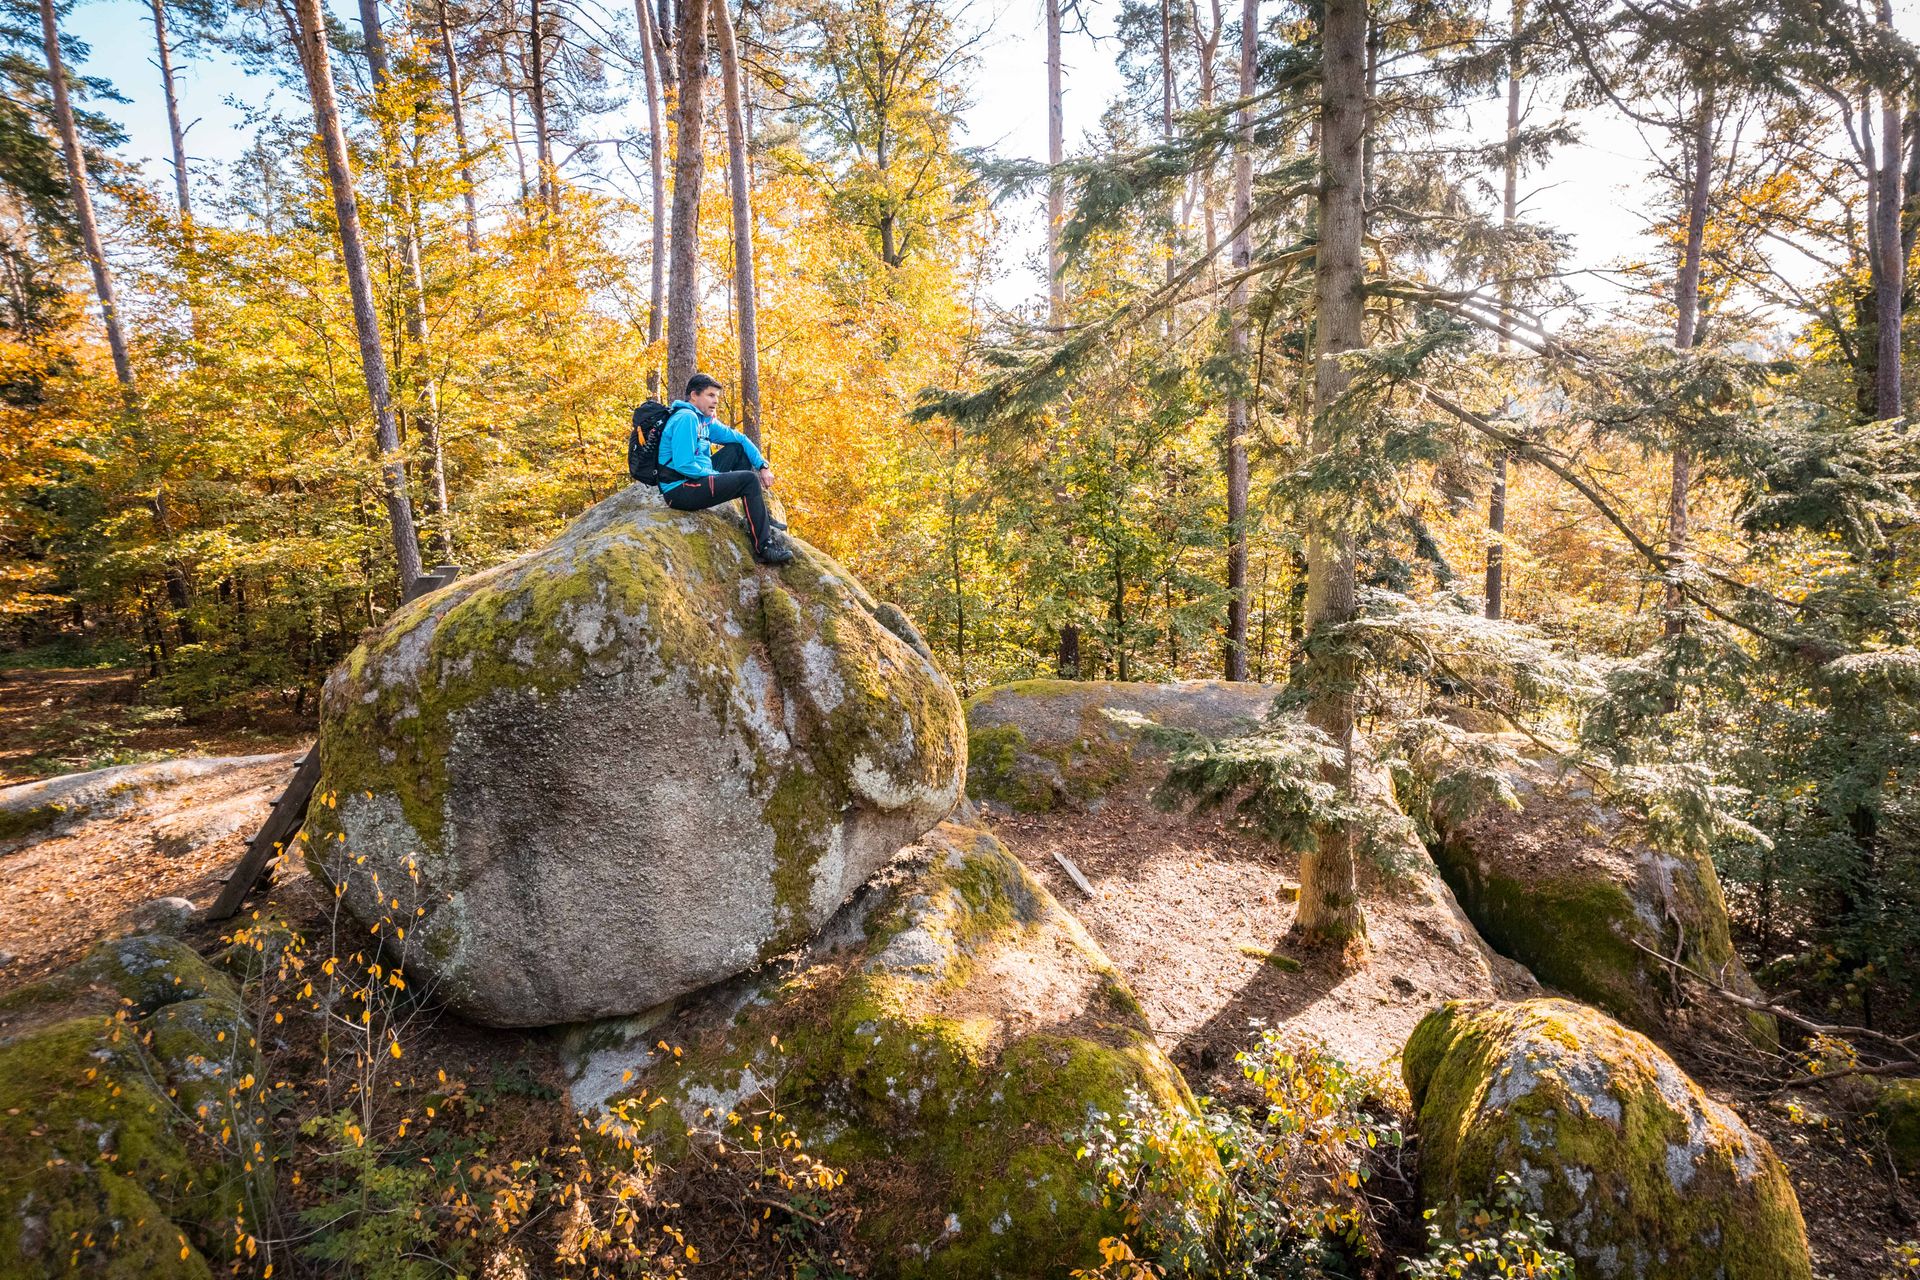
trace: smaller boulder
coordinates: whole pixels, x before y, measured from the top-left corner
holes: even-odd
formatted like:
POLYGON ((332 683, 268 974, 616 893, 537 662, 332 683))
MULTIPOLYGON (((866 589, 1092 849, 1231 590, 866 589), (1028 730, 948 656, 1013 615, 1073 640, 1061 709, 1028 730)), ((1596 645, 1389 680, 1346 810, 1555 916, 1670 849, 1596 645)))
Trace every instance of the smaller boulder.
POLYGON ((176 896, 168 896, 149 900, 134 908, 129 917, 133 933, 176 936, 184 931, 193 921, 197 910, 191 900, 176 896))
POLYGON ((1872 1116, 1884 1133, 1895 1166, 1908 1179, 1920 1178, 1920 1079, 1893 1079, 1876 1082, 1872 1107, 1872 1116))
MULTIPOLYGON (((887 867, 796 958, 698 995, 678 1009, 571 1032, 572 1101, 582 1111, 624 1117, 673 1162, 691 1146, 732 1141, 775 1103, 810 1153, 846 1170, 845 1193, 860 1207, 857 1234, 874 1258, 874 1275, 953 1280, 1060 1276, 1099 1264, 1101 1238, 1124 1233, 1122 1212, 1103 1203, 1097 1169, 1077 1156, 1078 1136, 1098 1112, 1117 1113, 1133 1095, 1166 1110, 1192 1107, 1186 1083, 1155 1042, 1132 995, 1092 938, 992 835, 945 823, 887 867)), ((1207 1199, 1200 1181, 1219 1167, 1204 1144, 1183 1160, 1198 1201, 1207 1199)))
POLYGON ((1455 1000, 1432 1012, 1417 1026, 1403 1053, 1403 1073, 1416 1114, 1421 1147, 1421 1197, 1443 1222, 1458 1216, 1469 1201, 1490 1202, 1500 1173, 1517 1174, 1531 1208, 1553 1223, 1555 1242, 1574 1257, 1580 1280, 1798 1280, 1812 1276, 1804 1223, 1784 1168, 1767 1143, 1725 1106, 1712 1100, 1651 1041, 1591 1008, 1557 998, 1510 1003, 1455 1000))
MULTIPOLYGON (((1471 920, 1494 949, 1527 967, 1542 982, 1600 1007, 1638 1030, 1657 1035, 1668 1032, 1675 990, 1669 955, 1751 999, 1761 995, 1731 943, 1727 908, 1710 858, 1694 851, 1657 849, 1638 833, 1628 815, 1596 798, 1589 779, 1553 762, 1529 759, 1509 771, 1506 782, 1521 803, 1518 812, 1492 804, 1461 819, 1437 804, 1429 819, 1437 833, 1433 858, 1471 920)), ((1778 1047, 1778 1027, 1768 1014, 1736 1014, 1741 1030, 1758 1045, 1778 1047)))
POLYGON ((1132 773, 1137 754, 1156 754, 1138 731, 1105 715, 1108 710, 1132 712, 1164 726, 1220 737, 1249 730, 1260 724, 1280 689, 1270 685, 1221 681, 1187 681, 1158 684, 1100 681, 1030 680, 995 686, 971 697, 966 704, 969 751, 967 794, 1023 812, 1089 808, 1132 773))
POLYGON ((242 1157, 266 1138, 257 1041, 232 984, 176 939, 147 936, 104 942, 80 965, 0 999, 0 1185, 7 1187, 8 1212, 0 1216, 0 1257, 5 1275, 82 1274, 117 1280, 203 1280, 231 1247, 235 1225, 266 1201, 266 1164, 242 1157))

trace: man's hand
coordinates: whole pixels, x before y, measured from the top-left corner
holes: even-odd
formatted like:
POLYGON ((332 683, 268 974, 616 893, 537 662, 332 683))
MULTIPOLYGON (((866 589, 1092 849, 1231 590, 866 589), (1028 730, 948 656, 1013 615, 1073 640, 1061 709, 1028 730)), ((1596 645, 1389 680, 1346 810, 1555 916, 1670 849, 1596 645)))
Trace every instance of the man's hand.
POLYGON ((765 489, 770 491, 776 487, 776 481, 770 466, 763 466, 758 469, 758 474, 765 489))

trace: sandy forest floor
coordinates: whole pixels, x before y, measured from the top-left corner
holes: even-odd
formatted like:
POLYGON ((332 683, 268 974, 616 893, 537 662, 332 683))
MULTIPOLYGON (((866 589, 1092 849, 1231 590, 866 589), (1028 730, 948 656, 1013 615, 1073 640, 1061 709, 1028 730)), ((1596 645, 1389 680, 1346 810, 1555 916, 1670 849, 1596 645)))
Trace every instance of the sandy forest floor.
MULTIPOLYGON (((1212 819, 1192 820, 1155 811, 1140 784, 1111 796, 1093 814, 987 815, 988 824, 1088 928, 1127 977, 1163 1044, 1200 1092, 1232 1097, 1237 1076, 1232 1057, 1264 1022, 1317 1036, 1350 1061, 1381 1062, 1392 1058, 1418 1019, 1442 999, 1511 986, 1474 959, 1431 902, 1370 894, 1371 964, 1346 971, 1313 954, 1290 955, 1285 936, 1292 917, 1298 863, 1212 819), (1094 886, 1092 899, 1079 890, 1053 858, 1055 851, 1068 857, 1094 886)), ((156 896, 179 895, 206 906, 292 770, 292 753, 152 793, 120 813, 41 839, 0 845, 0 995, 75 959, 95 940, 121 930, 130 909, 156 896)), ((1789 1166, 1802 1201, 1820 1274, 1840 1280, 1878 1280, 1893 1273, 1885 1241, 1913 1238, 1920 1204, 1839 1127, 1796 1125, 1758 1092, 1718 1078, 1682 1054, 1704 1083, 1769 1138, 1789 1166)), ((0 684, 0 762, 45 757, 50 740, 45 716, 96 717, 118 694, 111 676, 12 672, 0 684)), ((434 1045, 477 1074, 553 1069, 531 1042, 482 1034, 444 1015, 434 1045)), ((317 920, 323 898, 301 868, 291 868, 259 906, 299 921, 317 920)), ((188 740, 200 749, 258 754, 296 741, 215 735, 188 740)), ((221 926, 200 925, 187 936, 209 950, 218 943, 221 926)), ((529 1133, 560 1120, 528 1114, 529 1133)))

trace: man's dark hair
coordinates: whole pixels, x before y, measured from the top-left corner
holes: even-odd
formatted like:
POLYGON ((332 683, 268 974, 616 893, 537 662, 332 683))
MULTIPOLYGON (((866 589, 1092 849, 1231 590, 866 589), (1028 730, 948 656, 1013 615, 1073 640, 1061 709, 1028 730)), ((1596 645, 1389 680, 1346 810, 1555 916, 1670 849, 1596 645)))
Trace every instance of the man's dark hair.
POLYGON ((690 397, 708 388, 720 388, 724 385, 717 379, 705 373, 696 373, 687 382, 684 394, 690 397))

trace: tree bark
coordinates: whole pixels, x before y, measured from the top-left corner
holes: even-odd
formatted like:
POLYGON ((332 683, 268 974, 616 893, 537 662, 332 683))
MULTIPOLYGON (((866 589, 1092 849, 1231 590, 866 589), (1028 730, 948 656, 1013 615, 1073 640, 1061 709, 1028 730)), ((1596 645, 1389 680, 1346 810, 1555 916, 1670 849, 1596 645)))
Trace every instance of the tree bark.
POLYGON ((151 0, 151 8, 156 35, 157 56, 162 80, 170 134, 178 210, 184 228, 192 217, 184 132, 179 109, 163 0, 151 0))
MULTIPOLYGON (((1363 200, 1368 16, 1366 0, 1325 0, 1321 28, 1322 78, 1320 125, 1321 185, 1317 204, 1318 240, 1315 271, 1315 341, 1314 414, 1309 443, 1313 452, 1324 455, 1339 446, 1335 418, 1346 410, 1342 402, 1351 378, 1340 357, 1364 346, 1363 258, 1364 212, 1363 200)), ((1365 936, 1366 927, 1358 898, 1353 831, 1344 823, 1326 823, 1316 833, 1316 844, 1303 858, 1294 933, 1306 943, 1342 945, 1365 936)), ((1356 608, 1356 559, 1351 514, 1323 497, 1307 538, 1308 586, 1305 608, 1308 636, 1351 622, 1356 608)), ((1341 748, 1344 761, 1327 778, 1351 795, 1356 749, 1355 698, 1358 661, 1338 643, 1312 653, 1305 676, 1311 691, 1307 717, 1341 748)))
POLYGON ((698 251, 698 219, 704 166, 703 128, 707 43, 707 0, 683 0, 677 44, 679 93, 677 105, 668 308, 668 395, 678 397, 697 368, 699 264, 698 251))
POLYGON ((759 445, 761 416, 750 180, 747 161, 748 140, 742 102, 742 87, 738 55, 727 0, 714 0, 714 24, 718 39, 728 133, 730 190, 735 257, 734 287, 738 320, 740 420, 742 432, 759 445))
MULTIPOLYGON (((1234 388, 1227 401, 1225 431, 1228 526, 1228 621, 1224 673, 1227 680, 1241 681, 1247 679, 1247 633, 1250 599, 1247 578, 1248 541, 1247 514, 1250 480, 1246 440, 1249 418, 1247 313, 1249 286, 1245 276, 1251 261, 1252 234, 1249 222, 1252 200, 1252 108, 1243 104, 1238 112, 1234 159, 1233 219, 1236 230, 1231 247, 1232 268, 1237 278, 1230 295, 1229 350, 1234 388)), ((1238 94, 1244 104, 1254 92, 1258 41, 1258 0, 1243 0, 1242 9, 1238 94)))
POLYGON ((460 171, 465 212, 467 249, 470 254, 478 254, 479 248, 475 187, 470 163, 471 157, 464 115, 463 82, 448 16, 446 0, 437 0, 436 15, 447 76, 451 114, 460 155, 460 171))
POLYGON ((363 372, 374 416, 383 483, 383 496, 389 517, 402 597, 421 573, 421 559, 390 395, 390 385, 355 196, 347 146, 341 125, 328 54, 321 0, 294 0, 298 29, 299 50, 314 112, 315 126, 324 151, 361 356, 363 372))
MULTIPOLYGON (((662 55, 658 30, 648 0, 635 0, 636 18, 641 34, 648 109, 651 190, 652 242, 650 293, 648 315, 648 341, 650 347, 657 347, 662 338, 667 246, 666 236, 667 220, 665 169, 666 135, 663 128, 661 103, 662 55)), ((659 395, 659 371, 650 357, 647 377, 650 394, 659 395)))
POLYGON ((413 413, 429 466, 427 502, 430 534, 439 563, 452 562, 454 550, 439 419, 438 390, 426 344, 425 287, 413 195, 390 105, 379 103, 380 98, 391 94, 393 79, 377 0, 359 0, 367 58, 376 97, 383 146, 390 207, 396 222, 395 236, 401 254, 404 277, 405 326, 413 364, 417 366, 419 394, 413 413))
POLYGON ((520 198, 523 206, 530 199, 532 191, 528 178, 523 146, 519 131, 516 96, 504 39, 497 50, 501 68, 501 84, 506 100, 509 128, 509 136, 516 159, 519 182, 520 198))
POLYGON ((70 100, 53 0, 39 0, 39 10, 56 126, 59 133, 84 252, 91 271, 118 383, 128 392, 135 390, 135 380, 121 323, 114 283, 106 260, 90 194, 87 167, 70 100))
MULTIPOLYGON (((1714 92, 1710 84, 1702 89, 1692 143, 1687 236, 1675 289, 1676 309, 1675 348, 1685 352, 1695 345, 1706 223, 1711 192, 1714 92)), ((1667 526, 1668 553, 1677 560, 1685 555, 1689 536, 1690 453, 1684 443, 1676 441, 1672 454, 1667 526)), ((1663 634, 1671 640, 1685 632, 1684 595, 1677 583, 1669 583, 1665 590, 1663 634)))
POLYGON ((1065 320, 1065 289, 1060 237, 1064 214, 1064 183, 1058 170, 1064 159, 1063 83, 1061 53, 1061 0, 1045 0, 1046 15, 1049 157, 1050 174, 1047 201, 1047 230, 1049 325, 1058 329, 1065 320))
POLYGON ((557 214, 559 206, 557 182, 547 118, 545 47, 545 28, 542 0, 531 0, 528 33, 528 91, 535 132, 538 190, 543 204, 550 214, 557 214))
MULTIPOLYGON (((1520 45, 1525 11, 1525 0, 1513 0, 1508 61, 1507 111, 1503 178, 1502 223, 1503 235, 1510 238, 1517 221, 1517 189, 1522 86, 1520 45)), ((1505 566, 1504 560, 1509 451, 1501 449, 1496 454, 1488 507, 1488 536, 1485 573, 1485 618, 1500 621, 1504 611, 1505 566)), ((1511 275, 1503 275, 1500 282, 1500 330, 1497 348, 1503 356, 1510 352, 1514 286, 1511 275)))
MULTIPOLYGON (((1875 375, 1876 416, 1884 420, 1901 416, 1902 310, 1904 286, 1904 241, 1901 224, 1903 189, 1902 101, 1897 93, 1882 92, 1880 165, 1878 174, 1869 179, 1877 182, 1879 195, 1875 204, 1877 261, 1876 281, 1877 361, 1875 375)), ((1879 0, 1879 21, 1891 36, 1893 29, 1892 0, 1879 0)))

